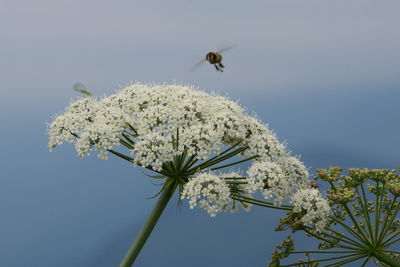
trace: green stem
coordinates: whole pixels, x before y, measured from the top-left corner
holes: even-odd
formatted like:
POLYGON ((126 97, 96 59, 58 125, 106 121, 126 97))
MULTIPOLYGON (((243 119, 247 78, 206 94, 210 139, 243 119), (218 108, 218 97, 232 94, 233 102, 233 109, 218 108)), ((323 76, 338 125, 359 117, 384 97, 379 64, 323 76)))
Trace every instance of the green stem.
POLYGON ((209 160, 187 171, 188 174, 191 175, 196 173, 197 171, 208 168, 209 167, 232 157, 246 150, 249 147, 245 147, 243 148, 239 148, 223 156, 219 157, 219 156, 213 160, 209 160))
POLYGON ((198 160, 196 159, 196 155, 192 155, 186 162, 181 169, 184 171, 185 171, 195 164, 198 160))
POLYGON ((226 181, 227 184, 231 185, 236 184, 234 185, 247 184, 247 182, 235 181, 226 181))
POLYGON ((125 138, 119 137, 121 144, 122 144, 126 147, 131 150, 135 149, 134 148, 135 143, 130 139, 129 138, 126 134, 123 133, 122 136, 125 138))
POLYGON ((308 230, 307 229, 307 228, 302 229, 308 234, 322 241, 324 241, 332 245, 335 247, 347 249, 351 251, 360 251, 357 248, 344 245, 337 243, 335 243, 330 240, 325 238, 320 235, 314 233, 308 230))
POLYGON ((361 237, 360 237, 358 233, 353 230, 348 226, 335 217, 332 217, 334 221, 338 224, 339 224, 346 230, 359 240, 360 240, 362 244, 365 244, 364 239, 361 237))
POLYGON ((175 183, 170 183, 164 190, 157 202, 155 206, 144 225, 142 227, 134 242, 120 265, 120 267, 130 267, 134 262, 152 231, 159 218, 174 192, 176 188, 175 183))
POLYGON ((135 142, 134 141, 130 139, 129 134, 128 136, 129 132, 128 134, 124 133, 121 134, 126 140, 127 141, 133 146, 135 145, 135 142))
POLYGON ((290 254, 309 254, 313 253, 316 254, 314 253, 329 254, 334 254, 339 253, 343 254, 344 253, 349 253, 349 250, 345 250, 341 251, 291 251, 290 254))
POLYGON ((359 186, 361 187, 363 200, 361 202, 361 196, 359 192, 358 188, 356 188, 357 192, 360 197, 359 203, 362 207, 365 221, 366 219, 366 224, 371 238, 373 243, 376 243, 377 238, 374 237, 372 230, 370 217, 368 208, 368 200, 366 197, 365 191, 363 185, 359 186))
MULTIPOLYGON (((128 127, 133 131, 136 136, 139 134, 137 132, 132 125, 128 123, 128 127)), ((135 136, 134 135, 134 137, 135 137, 135 136)))
POLYGON ((368 256, 361 266, 362 267, 363 267, 367 264, 370 259, 369 260, 368 256))
POLYGON ((380 251, 373 251, 373 256, 378 259, 378 260, 387 264, 390 266, 395 267, 400 267, 400 262, 395 261, 394 259, 389 256, 388 256, 384 253, 380 251))
POLYGON ((293 208, 293 206, 289 205, 284 205, 276 206, 274 203, 265 201, 259 199, 248 197, 241 195, 236 195, 235 193, 235 197, 239 197, 244 200, 248 200, 253 202, 262 204, 274 206, 275 207, 284 208, 284 210, 292 210, 293 208))
POLYGON ((391 253, 400 254, 400 251, 384 250, 381 251, 391 253))
MULTIPOLYGON (((114 150, 110 149, 108 151, 113 154, 125 160, 131 162, 129 163, 133 163, 133 158, 125 155, 114 150)), ((153 168, 148 166, 146 167, 145 168, 160 174, 164 175, 166 174, 162 171, 160 171, 160 172, 153 169, 151 169, 153 168)), ((142 165, 138 163, 134 163, 137 164, 135 165, 142 166, 142 165)))
MULTIPOLYGON (((390 210, 390 213, 393 209, 395 211, 390 214, 388 219, 389 223, 385 220, 385 224, 386 224, 382 231, 380 239, 378 241, 379 243, 377 244, 381 245, 381 244, 388 233, 393 222, 396 218, 400 208, 400 204, 397 204, 397 206, 395 209, 393 205, 389 208, 388 215, 390 210)), ((393 203, 397 200, 397 196, 393 199, 393 203)))
MULTIPOLYGON (((352 254, 351 254, 335 257, 321 259, 305 261, 301 262, 301 264, 306 264, 315 263, 324 262, 339 259, 351 257, 360 255, 358 253, 354 253, 352 254)), ((292 264, 284 265, 280 265, 278 266, 284 267, 295 266, 299 266, 300 264, 298 263, 294 263, 292 264)), ((358 256, 361 257, 363 256, 358 256)))
POLYGON ((355 261, 362 258, 366 256, 367 255, 360 254, 362 255, 355 255, 354 257, 347 259, 345 259, 341 261, 336 262, 331 264, 325 265, 325 267, 331 267, 342 266, 347 263, 354 261, 355 261))
POLYGON ((224 165, 213 168, 210 169, 213 171, 219 169, 224 168, 238 164, 251 160, 260 156, 254 156, 238 161, 224 165))
MULTIPOLYGON (((359 249, 363 249, 363 247, 359 244, 357 243, 353 240, 349 238, 348 238, 341 234, 336 232, 334 234, 331 234, 333 233, 333 229, 329 228, 327 228, 325 232, 322 232, 319 234, 323 235, 327 237, 335 238, 339 239, 338 243, 341 242, 345 242, 345 243, 359 247, 359 249), (331 231, 332 233, 327 232, 329 231, 327 230, 331 231), (348 240, 344 239, 347 238, 348 240), (339 235, 340 237, 340 238, 338 237, 339 235), (335 234, 336 234, 336 236, 334 235, 335 234)), ((312 230, 314 230, 311 227, 305 226, 306 228, 307 229, 311 231, 312 230)))
POLYGON ((384 247, 388 247, 397 242, 400 241, 400 238, 394 239, 396 240, 391 241, 394 237, 398 235, 398 232, 397 234, 393 236, 389 239, 383 244, 384 247), (392 242, 389 242, 390 241, 392 242))
POLYGON ((329 227, 329 228, 326 229, 328 230, 335 234, 341 238, 347 239, 349 243, 350 242, 354 245, 362 249, 365 248, 361 245, 363 244, 356 243, 358 242, 354 240, 345 236, 344 234, 334 230, 335 229, 333 229, 329 227))
POLYGON ((284 205, 280 206, 277 206, 272 203, 246 197, 234 194, 230 197, 232 197, 232 199, 237 200, 241 202, 245 202, 246 203, 255 205, 263 207, 271 208, 281 210, 292 210, 293 208, 294 207, 284 205))
MULTIPOLYGON (((364 232, 361 228, 361 227, 357 221, 349 208, 346 203, 342 204, 342 205, 345 209, 350 218, 353 222, 358 231, 358 234, 360 234, 360 237, 363 237, 359 240, 363 243, 367 243, 371 248, 372 246, 372 245, 369 240, 364 234, 364 232)), ((331 186, 334 190, 335 191, 337 191, 335 185, 331 182, 329 182, 331 186)), ((358 236, 357 234, 356 238, 358 236)))
POLYGON ((350 218, 353 222, 356 228, 357 230, 358 228, 358 233, 362 236, 362 240, 360 241, 363 241, 368 244, 368 246, 372 247, 372 245, 369 239, 364 235, 364 231, 363 230, 352 213, 350 209, 347 205, 348 204, 343 204, 343 206, 345 209, 350 218))
MULTIPOLYGON (((218 158, 219 157, 220 157, 236 147, 242 142, 240 141, 228 148, 224 151, 217 155, 216 155, 213 157, 198 165, 197 168, 209 163, 214 160, 218 158)), ((192 165, 188 167, 188 168, 192 166, 192 165)))
MULTIPOLYGON (((380 222, 380 214, 381 202, 383 197, 383 193, 379 191, 383 190, 379 187, 379 181, 377 181, 376 184, 376 188, 377 192, 376 193, 375 218, 375 224, 374 226, 375 230, 375 234, 376 240, 378 239, 378 235, 380 222)), ((382 186, 383 188, 383 185, 382 186)))

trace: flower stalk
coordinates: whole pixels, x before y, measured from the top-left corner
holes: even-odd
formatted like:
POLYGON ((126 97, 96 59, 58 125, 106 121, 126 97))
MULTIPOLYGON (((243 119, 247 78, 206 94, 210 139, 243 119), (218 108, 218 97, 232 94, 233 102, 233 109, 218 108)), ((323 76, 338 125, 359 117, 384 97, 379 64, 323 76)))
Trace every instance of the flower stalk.
POLYGON ((400 267, 400 262, 396 261, 392 258, 388 256, 384 253, 380 251, 374 251, 372 254, 372 256, 376 257, 378 260, 390 266, 395 267, 400 267))
POLYGON ((176 183, 172 182, 165 187, 152 211, 147 219, 145 223, 142 227, 135 240, 120 265, 120 267, 129 267, 133 264, 151 233, 161 215, 168 203, 177 188, 176 183))

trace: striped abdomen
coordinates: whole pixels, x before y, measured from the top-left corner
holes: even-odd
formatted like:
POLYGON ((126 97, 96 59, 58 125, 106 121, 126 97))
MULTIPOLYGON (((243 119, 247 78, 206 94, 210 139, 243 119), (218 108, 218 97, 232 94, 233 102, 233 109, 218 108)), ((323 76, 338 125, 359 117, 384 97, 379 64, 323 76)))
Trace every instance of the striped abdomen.
POLYGON ((220 54, 216 52, 209 52, 206 56, 206 60, 210 62, 210 64, 217 64, 221 62, 222 58, 221 54, 220 54))

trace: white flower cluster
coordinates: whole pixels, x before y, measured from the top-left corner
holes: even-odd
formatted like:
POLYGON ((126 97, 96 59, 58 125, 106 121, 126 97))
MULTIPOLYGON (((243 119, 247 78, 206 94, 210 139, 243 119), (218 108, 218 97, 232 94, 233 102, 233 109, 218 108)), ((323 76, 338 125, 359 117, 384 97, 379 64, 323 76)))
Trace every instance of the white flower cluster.
POLYGON ((275 161, 255 161, 247 172, 249 178, 247 179, 249 192, 254 192, 258 190, 262 192, 265 199, 273 199, 276 205, 282 204, 282 200, 289 198, 298 190, 306 187, 307 183, 308 171, 304 166, 297 158, 289 156, 281 157, 275 161))
MULTIPOLYGON (((195 177, 189 179, 189 182, 185 186, 180 199, 189 199, 189 205, 192 210, 197 204, 208 212, 211 217, 215 217, 218 212, 224 212, 228 210, 232 212, 236 212, 238 207, 236 202, 230 196, 231 193, 229 185, 225 181, 225 177, 240 177, 240 175, 233 172, 218 176, 209 172, 198 173, 195 177)), ((249 210, 251 205, 242 205, 245 210, 249 210)))
POLYGON ((226 209, 228 203, 232 201, 230 197, 230 191, 228 185, 218 176, 207 173, 204 173, 190 179, 188 183, 185 186, 183 191, 181 195, 181 199, 188 198, 190 207, 192 209, 199 203, 200 207, 204 209, 209 213, 211 217, 215 217, 218 212, 226 209))
POLYGON ((310 188, 308 189, 299 190, 299 191, 293 195, 292 200, 294 207, 293 212, 300 213, 305 212, 304 216, 301 219, 302 223, 309 226, 314 226, 314 229, 318 232, 322 232, 329 223, 329 218, 331 214, 331 210, 327 200, 323 198, 318 190, 314 188, 310 188))
POLYGON ((150 166, 159 171, 163 163, 170 160, 173 156, 181 154, 186 149, 189 156, 194 155, 201 160, 205 160, 210 154, 219 152, 223 146, 243 141, 241 146, 249 145, 249 149, 243 154, 248 155, 258 155, 272 159, 285 154, 285 147, 276 139, 275 135, 256 119, 247 115, 239 105, 223 97, 205 93, 188 86, 172 85, 156 85, 134 84, 110 96, 99 100, 92 97, 87 97, 70 104, 65 113, 59 116, 49 125, 50 147, 54 147, 66 141, 71 142, 75 140, 74 135, 79 136, 76 142, 76 149, 80 157, 90 154, 94 148, 98 151, 103 159, 108 150, 120 145, 119 139, 122 133, 131 133, 135 143, 131 151, 134 156, 134 162, 143 166, 150 166), (174 147, 173 141, 178 133, 179 137, 178 147, 174 147))
MULTIPOLYGON (((122 144, 128 148, 135 164, 161 172, 165 163, 169 162, 175 157, 185 153, 187 158, 193 156, 201 162, 219 153, 228 146, 235 145, 244 150, 238 156, 249 158, 254 157, 248 172, 247 185, 242 186, 247 195, 260 190, 266 198, 271 198, 278 205, 285 199, 290 199, 296 191, 306 187, 308 172, 300 161, 290 155, 283 143, 279 142, 274 133, 254 116, 249 116, 240 105, 223 97, 206 93, 188 86, 176 85, 150 85, 136 83, 121 90, 110 96, 102 98, 86 97, 70 104, 63 114, 57 116, 49 126, 49 147, 53 148, 65 142, 75 142, 75 148, 79 156, 84 157, 97 149, 100 159, 107 159, 108 151, 122 144)), ((228 194, 220 193, 221 200, 212 200, 213 205, 200 204, 207 209, 218 208, 227 201, 228 194)), ((197 201, 198 192, 188 188, 185 196, 191 199, 197 201)), ((214 183, 219 185, 218 190, 223 188, 221 182, 217 183, 217 179, 212 175, 214 183)), ((211 179, 209 173, 206 179, 211 179)))
POLYGON ((71 103, 64 114, 55 118, 55 120, 51 123, 48 131, 49 135, 49 147, 52 148, 58 145, 61 145, 65 141, 72 143, 75 139, 74 133, 80 133, 82 129, 86 127, 91 122, 92 118, 96 115, 97 108, 97 101, 93 98, 86 97, 88 98, 79 99, 78 101, 71 103))

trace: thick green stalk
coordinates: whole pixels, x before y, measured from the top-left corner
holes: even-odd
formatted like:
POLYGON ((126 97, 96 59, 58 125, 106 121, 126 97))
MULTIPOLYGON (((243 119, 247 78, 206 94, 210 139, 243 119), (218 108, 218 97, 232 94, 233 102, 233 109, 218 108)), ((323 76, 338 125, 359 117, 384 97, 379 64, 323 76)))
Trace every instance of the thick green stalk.
POLYGON ((176 188, 174 181, 163 189, 165 190, 162 193, 155 206, 144 225, 142 227, 134 242, 120 265, 120 267, 130 267, 134 262, 152 231, 154 227, 162 213, 164 209, 168 203, 176 188))
POLYGON ((374 251, 373 254, 373 256, 377 258, 380 261, 393 267, 400 267, 400 262, 395 261, 395 260, 384 253, 379 251, 374 251))

